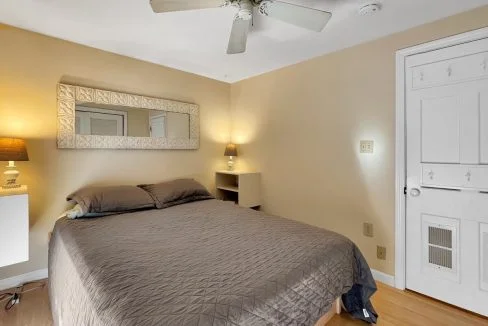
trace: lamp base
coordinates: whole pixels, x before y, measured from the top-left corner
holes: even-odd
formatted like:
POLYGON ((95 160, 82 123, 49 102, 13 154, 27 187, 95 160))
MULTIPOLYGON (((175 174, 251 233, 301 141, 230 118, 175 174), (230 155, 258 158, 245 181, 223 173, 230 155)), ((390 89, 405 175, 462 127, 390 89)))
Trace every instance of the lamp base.
POLYGON ((1 187, 4 189, 12 189, 21 187, 21 185, 16 182, 18 177, 21 173, 14 168, 16 168, 13 162, 9 162, 9 166, 8 164, 7 169, 4 173, 5 181, 6 183, 1 187))
POLYGON ((231 157, 230 155, 229 160, 227 163, 228 171, 232 171, 234 168, 234 162, 232 156, 231 157))

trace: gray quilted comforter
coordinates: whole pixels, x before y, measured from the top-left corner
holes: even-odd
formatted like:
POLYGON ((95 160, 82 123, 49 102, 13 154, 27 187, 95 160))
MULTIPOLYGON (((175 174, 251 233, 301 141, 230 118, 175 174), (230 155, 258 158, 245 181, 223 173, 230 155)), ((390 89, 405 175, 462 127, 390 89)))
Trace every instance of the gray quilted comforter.
POLYGON ((368 268, 354 244, 346 238, 333 232, 215 200, 207 200, 172 207, 161 210, 151 210, 99 218, 73 220, 59 219, 55 226, 49 249, 49 288, 53 317, 55 325, 256 325, 313 325, 328 310, 335 299, 348 291, 353 285, 361 268, 368 268))

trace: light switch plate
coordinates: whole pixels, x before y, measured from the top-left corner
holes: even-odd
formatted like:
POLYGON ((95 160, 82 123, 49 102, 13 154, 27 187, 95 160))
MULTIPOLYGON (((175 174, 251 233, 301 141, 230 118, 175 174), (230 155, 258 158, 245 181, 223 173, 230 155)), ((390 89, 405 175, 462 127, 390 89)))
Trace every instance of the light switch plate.
POLYGON ((374 141, 370 140, 361 140, 360 143, 360 153, 373 153, 374 151, 374 141))

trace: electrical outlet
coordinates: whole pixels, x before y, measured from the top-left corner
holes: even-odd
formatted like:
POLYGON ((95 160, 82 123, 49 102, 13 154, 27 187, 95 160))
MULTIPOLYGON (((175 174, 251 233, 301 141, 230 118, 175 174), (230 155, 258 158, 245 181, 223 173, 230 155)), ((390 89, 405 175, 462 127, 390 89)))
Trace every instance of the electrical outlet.
POLYGON ((374 141, 370 140, 361 140, 360 143, 360 153, 374 153, 374 141))
POLYGON ((364 223, 363 224, 363 235, 368 237, 372 237, 374 236, 373 231, 373 224, 371 223, 366 222, 364 223))
POLYGON ((377 258, 381 260, 386 260, 386 247, 378 246, 377 247, 377 258))

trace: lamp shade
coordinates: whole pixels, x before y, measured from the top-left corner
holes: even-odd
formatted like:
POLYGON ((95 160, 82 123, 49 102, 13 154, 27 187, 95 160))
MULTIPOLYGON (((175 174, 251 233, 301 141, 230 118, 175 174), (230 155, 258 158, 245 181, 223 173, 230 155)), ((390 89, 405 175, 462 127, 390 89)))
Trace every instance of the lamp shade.
POLYGON ((25 146, 25 142, 23 139, 9 138, 0 138, 0 161, 27 161, 29 160, 27 151, 25 146))
POLYGON ((237 149, 236 145, 231 143, 229 143, 226 147, 225 151, 224 156, 238 156, 237 149))

